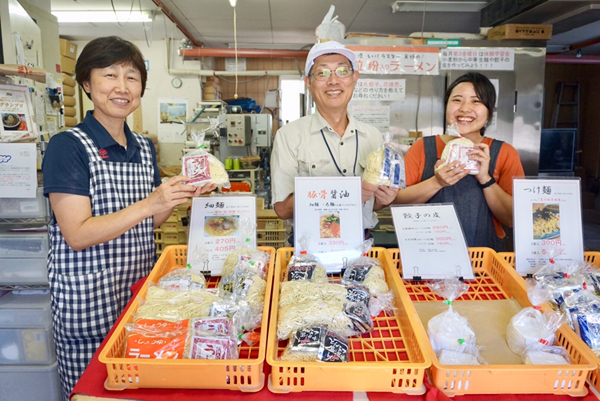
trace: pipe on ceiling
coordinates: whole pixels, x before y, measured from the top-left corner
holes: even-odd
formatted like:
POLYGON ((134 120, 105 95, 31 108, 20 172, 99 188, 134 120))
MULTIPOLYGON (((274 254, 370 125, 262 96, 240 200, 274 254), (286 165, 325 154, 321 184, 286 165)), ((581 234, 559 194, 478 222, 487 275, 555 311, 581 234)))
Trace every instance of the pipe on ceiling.
POLYGON ((546 54, 546 63, 549 64, 600 64, 600 56, 583 56, 579 57, 570 55, 552 54, 546 54))
MULTIPOLYGON (((308 50, 289 50, 267 49, 237 49, 237 57, 260 58, 306 58, 308 54, 308 50)), ((227 48, 212 48, 198 47, 191 49, 183 49, 179 51, 179 54, 185 58, 212 57, 235 57, 236 54, 235 49, 227 48)))
POLYGON ((197 41, 181 23, 171 12, 162 2, 161 0, 153 0, 153 3, 157 5, 161 10, 167 18, 169 18, 177 27, 194 45, 199 47, 202 46, 202 43, 197 41))
MULTIPOLYGON (((219 76, 236 76, 236 71, 225 71, 203 70, 189 70, 173 69, 169 71, 170 74, 175 75, 219 76)), ((287 75, 300 75, 298 70, 271 70, 267 71, 263 70, 252 70, 250 71, 237 71, 237 77, 238 76, 266 76, 270 75, 274 76, 287 75)))

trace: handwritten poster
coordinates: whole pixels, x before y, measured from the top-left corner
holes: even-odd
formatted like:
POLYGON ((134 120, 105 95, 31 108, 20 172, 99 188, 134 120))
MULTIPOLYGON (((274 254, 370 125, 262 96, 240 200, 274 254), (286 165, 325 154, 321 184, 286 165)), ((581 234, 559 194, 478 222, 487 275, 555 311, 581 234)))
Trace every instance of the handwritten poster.
POLYGON ((35 143, 0 143, 0 198, 35 198, 37 187, 37 152, 35 143))
POLYGON ((327 271, 340 271, 343 265, 343 258, 350 260, 358 257, 362 254, 360 248, 364 240, 362 212, 361 183, 360 177, 295 177, 294 206, 294 245, 296 253, 305 250, 317 257, 327 271))
POLYGON ((392 101, 405 101, 406 83, 405 79, 386 80, 374 79, 359 79, 354 90, 352 100, 369 100, 392 101))
POLYGON ((38 128, 34 116, 32 101, 28 86, 22 85, 0 85, 0 117, 2 121, 0 125, 0 142, 12 142, 27 138, 34 138, 38 136, 38 128))
POLYGON ((516 270, 522 275, 533 273, 549 261, 551 255, 557 263, 582 262, 584 257, 583 235, 579 179, 533 179, 514 179, 513 184, 515 255, 516 270))
POLYGON ((407 46, 346 46, 357 54, 356 64, 358 71, 362 74, 395 74, 418 75, 439 75, 438 48, 434 48, 407 46))
POLYGON ((470 258, 460 223, 457 217, 453 204, 429 204, 427 205, 393 205, 391 209, 401 257, 403 278, 408 280, 421 279, 443 279, 449 274, 468 279, 474 279, 470 258))
POLYGON ((514 49, 508 48, 500 48, 470 49, 466 48, 454 49, 441 49, 441 63, 440 68, 444 70, 505 70, 510 71, 514 70, 514 66, 515 58, 514 49))
POLYGON ((193 199, 191 213, 188 244, 188 263, 199 270, 208 270, 213 275, 221 275, 225 259, 229 254, 242 247, 256 248, 256 199, 254 195, 221 195, 219 196, 202 196, 193 199))

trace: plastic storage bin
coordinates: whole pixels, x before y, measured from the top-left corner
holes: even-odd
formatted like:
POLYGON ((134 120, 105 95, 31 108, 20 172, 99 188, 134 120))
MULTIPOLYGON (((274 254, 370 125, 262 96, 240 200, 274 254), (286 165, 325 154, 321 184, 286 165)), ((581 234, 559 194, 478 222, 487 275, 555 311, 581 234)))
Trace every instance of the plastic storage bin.
POLYGON ((44 218, 46 215, 46 203, 42 187, 38 187, 37 189, 35 198, 0 198, 0 218, 18 219, 33 218, 44 218))
POLYGON ((58 371, 58 366, 56 362, 51 365, 45 366, 0 366, 0 400, 15 401, 31 401, 35 400, 54 401, 63 401, 58 371))
MULTIPOLYGON (((263 369, 267 340, 268 314, 271 296, 275 256, 275 249, 271 247, 257 247, 271 255, 266 283, 265 301, 261 325, 259 343, 249 347, 245 343, 239 346, 240 359, 234 360, 165 360, 121 358, 126 335, 125 324, 133 322, 133 313, 137 310, 140 297, 144 299, 149 282, 158 282, 159 278, 173 270, 186 266, 187 246, 168 246, 164 250, 137 297, 125 312, 121 320, 99 355, 99 361, 106 365, 108 376, 104 387, 109 390, 116 390, 144 388, 225 389, 252 392, 260 391, 264 386, 264 374, 263 369)), ((220 277, 212 277, 207 280, 209 289, 218 286, 220 277)))
MULTIPOLYGON (((596 396, 596 397, 600 399, 600 358, 592 352, 591 357, 592 361, 596 363, 598 367, 590 372, 588 379, 589 387, 596 396)), ((584 257, 585 261, 600 268, 600 252, 593 251, 584 252, 584 257)), ((502 252, 497 254, 508 262, 513 268, 515 264, 515 256, 513 252, 502 252)))
POLYGON ((52 330, 50 306, 50 295, 16 295, 12 293, 0 298, 0 365, 50 365, 56 361, 52 330))
POLYGON ((45 258, 2 258, 0 261, 0 284, 9 285, 41 285, 48 286, 47 259, 45 258))
POLYGON ((3 264, 2 259, 7 258, 46 258, 48 253, 49 245, 47 232, 9 231, 18 226, 8 225, 5 226, 0 226, 0 259, 0 263, 3 264))
MULTIPOLYGON (((358 337, 351 337, 349 362, 343 363, 303 362, 281 361, 277 358, 283 351, 288 341, 277 341, 277 324, 280 282, 285 276, 287 266, 295 248, 285 247, 278 249, 273 288, 273 297, 267 349, 267 363, 272 367, 268 385, 271 392, 282 393, 309 391, 374 391, 413 394, 422 394, 426 391, 423 381, 426 369, 430 366, 431 360, 425 351, 427 336, 412 305, 406 305, 399 292, 401 284, 393 270, 384 265, 387 281, 394 294, 396 309, 392 315, 381 314, 374 319, 374 328, 372 332, 358 337)), ((386 252, 385 248, 372 248, 369 256, 382 261, 386 252)))
MULTIPOLYGON (((585 344, 567 325, 563 325, 556 333, 556 344, 565 347, 573 364, 568 365, 441 365, 428 341, 427 349, 432 361, 430 375, 433 385, 449 396, 472 394, 548 394, 578 396, 584 396, 588 393, 585 383, 588 374, 596 370, 597 366, 592 353, 585 344)), ((516 272, 502 257, 490 248, 469 248, 472 265, 477 283, 469 283, 472 288, 454 303, 462 300, 479 301, 506 299, 514 298, 523 308, 531 306, 527 296, 525 281, 516 272)), ((404 280, 401 289, 402 302, 441 302, 423 281, 417 282, 404 280)), ((389 249, 386 263, 397 269, 400 280, 402 267, 398 249, 389 249)), ((548 304, 545 309, 551 309, 548 304)))

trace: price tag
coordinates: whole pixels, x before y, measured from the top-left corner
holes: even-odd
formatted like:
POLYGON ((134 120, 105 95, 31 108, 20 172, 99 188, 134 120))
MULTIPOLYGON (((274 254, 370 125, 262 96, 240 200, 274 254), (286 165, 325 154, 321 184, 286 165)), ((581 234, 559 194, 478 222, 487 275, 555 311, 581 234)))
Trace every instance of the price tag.
POLYGON ((256 199, 254 195, 221 195, 219 196, 202 196, 193 199, 188 242, 188 263, 192 263, 194 268, 210 271, 211 275, 220 275, 226 258, 232 252, 243 247, 256 248, 256 199), (250 225, 244 228, 244 223, 250 225))
POLYGON ((556 263, 583 262, 584 256, 583 235, 579 179, 547 179, 526 178, 513 180, 514 225, 516 270, 522 275, 534 273, 547 262, 552 254, 556 263))
POLYGON ((474 279, 470 258, 463 232, 455 210, 453 204, 429 204, 425 205, 397 205, 391 207, 391 211, 399 246, 402 265, 402 272, 403 278, 408 280, 423 279, 443 279, 449 274, 468 279, 474 279))
POLYGON ((362 213, 361 177, 295 177, 294 206, 294 218, 295 244, 296 252, 304 250, 314 255, 329 272, 341 271, 344 256, 349 260, 359 257, 361 253, 360 248, 364 240, 362 213), (306 249, 298 242, 304 239, 308 239, 306 249))

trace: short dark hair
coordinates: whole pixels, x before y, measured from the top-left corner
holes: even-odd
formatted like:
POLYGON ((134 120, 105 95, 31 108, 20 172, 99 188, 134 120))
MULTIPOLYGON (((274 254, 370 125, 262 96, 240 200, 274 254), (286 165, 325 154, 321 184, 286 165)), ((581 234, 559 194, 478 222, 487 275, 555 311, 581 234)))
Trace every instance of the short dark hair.
MULTIPOLYGON (((445 93, 444 100, 444 110, 446 110, 450 96, 454 88, 458 85, 465 82, 470 83, 473 85, 475 92, 479 99, 488 110, 488 122, 491 120, 495 107, 497 95, 494 87, 490 80, 483 74, 476 72, 468 72, 455 80, 448 88, 445 93)), ((484 135, 487 123, 480 131, 480 135, 484 135)))
MULTIPOLYGON (((76 81, 83 87, 83 83, 89 81, 92 69, 97 68, 105 68, 115 64, 131 63, 140 72, 141 76, 142 89, 141 96, 143 96, 146 88, 147 75, 146 66, 143 55, 136 45, 128 41, 116 36, 109 36, 97 38, 89 42, 83 49, 76 62, 76 81)), ((91 99, 90 94, 86 92, 86 95, 91 99)))

